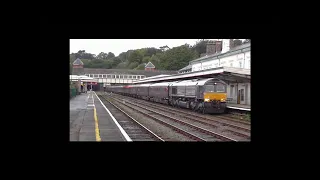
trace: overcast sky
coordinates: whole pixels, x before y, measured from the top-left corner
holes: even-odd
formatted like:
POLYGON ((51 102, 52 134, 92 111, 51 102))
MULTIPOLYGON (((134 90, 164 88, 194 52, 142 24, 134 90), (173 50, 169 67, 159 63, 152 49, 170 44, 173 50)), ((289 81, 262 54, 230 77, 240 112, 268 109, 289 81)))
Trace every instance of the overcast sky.
POLYGON ((189 45, 194 45, 198 39, 71 39, 70 42, 70 53, 75 53, 79 51, 80 50, 84 50, 88 53, 91 53, 97 55, 101 52, 107 53, 110 52, 114 53, 117 57, 121 52, 125 52, 132 49, 137 49, 149 47, 153 47, 158 48, 166 45, 170 48, 182 45, 186 43, 191 44, 189 45))

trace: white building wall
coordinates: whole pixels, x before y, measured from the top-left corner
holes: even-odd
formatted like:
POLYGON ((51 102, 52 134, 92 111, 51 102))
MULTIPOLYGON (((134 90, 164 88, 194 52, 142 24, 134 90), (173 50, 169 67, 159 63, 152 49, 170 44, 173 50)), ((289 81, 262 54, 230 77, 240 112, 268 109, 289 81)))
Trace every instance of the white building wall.
POLYGON ((249 69, 251 69, 251 53, 249 50, 248 52, 242 53, 221 58, 204 62, 200 62, 192 65, 192 72, 197 71, 204 70, 212 68, 220 67, 224 66, 231 67, 249 69))
POLYGON ((251 52, 249 51, 250 52, 245 52, 245 67, 243 68, 247 69, 251 69, 251 52))
POLYGON ((251 83, 229 83, 231 84, 227 85, 227 98, 232 100, 227 102, 230 104, 237 104, 237 100, 238 90, 244 89, 244 99, 245 100, 241 101, 241 96, 240 99, 240 104, 249 105, 251 105, 251 83), (233 88, 231 87, 233 84, 233 88))
POLYGON ((200 71, 202 69, 202 65, 201 67, 202 63, 196 63, 198 64, 193 64, 192 67, 192 71, 200 71))

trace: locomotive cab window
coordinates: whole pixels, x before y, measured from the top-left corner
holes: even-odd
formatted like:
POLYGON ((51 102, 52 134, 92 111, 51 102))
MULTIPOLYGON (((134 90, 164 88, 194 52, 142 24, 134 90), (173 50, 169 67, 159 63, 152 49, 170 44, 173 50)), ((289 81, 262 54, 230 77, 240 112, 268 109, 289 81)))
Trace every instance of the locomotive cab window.
POLYGON ((208 92, 214 92, 214 85, 206 85, 205 87, 205 91, 208 92))
POLYGON ((226 90, 225 85, 218 83, 216 86, 216 92, 226 92, 226 90))

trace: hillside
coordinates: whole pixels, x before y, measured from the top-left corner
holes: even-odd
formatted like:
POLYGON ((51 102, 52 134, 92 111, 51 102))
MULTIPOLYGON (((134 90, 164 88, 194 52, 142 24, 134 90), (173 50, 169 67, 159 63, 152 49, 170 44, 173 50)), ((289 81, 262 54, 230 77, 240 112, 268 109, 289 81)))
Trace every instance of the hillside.
MULTIPOLYGON (((102 52, 97 55, 89 53, 84 50, 80 50, 76 53, 70 54, 70 70, 72 67, 72 63, 76 58, 80 58, 84 64, 84 68, 92 68, 115 69, 128 69, 143 70, 146 62, 147 63, 150 61, 155 65, 157 70, 178 70, 188 65, 190 61, 200 57, 200 55, 206 52, 206 46, 208 40, 203 39, 198 41, 195 45, 191 45, 187 44, 176 47, 171 48, 167 46, 163 46, 158 48, 151 47, 139 49, 131 50, 124 52, 120 53, 119 56, 115 56, 112 52, 106 53, 102 52)), ((242 44, 240 40, 234 40, 238 43, 242 44)))

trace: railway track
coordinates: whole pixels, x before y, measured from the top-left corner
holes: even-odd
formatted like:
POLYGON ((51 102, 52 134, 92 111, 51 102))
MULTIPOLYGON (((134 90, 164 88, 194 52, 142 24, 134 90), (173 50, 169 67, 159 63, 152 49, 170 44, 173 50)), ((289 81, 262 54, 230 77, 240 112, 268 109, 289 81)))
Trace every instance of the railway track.
MULTIPOLYGON (((118 94, 116 95, 122 98, 126 98, 131 100, 135 102, 136 103, 145 103, 149 104, 153 106, 153 108, 158 108, 164 111, 169 111, 176 114, 179 113, 179 115, 184 114, 184 117, 190 118, 188 117, 191 116, 195 118, 197 118, 196 121, 200 118, 203 120, 210 121, 208 122, 213 121, 223 126, 227 126, 233 128, 238 129, 242 131, 249 132, 251 132, 251 129, 247 126, 250 126, 250 124, 242 122, 236 121, 238 120, 234 120, 231 122, 235 122, 239 124, 238 125, 234 123, 226 122, 227 121, 231 121, 229 118, 224 118, 225 121, 222 121, 216 118, 210 117, 207 116, 209 115, 203 115, 198 113, 190 112, 186 112, 191 110, 183 109, 179 109, 171 107, 166 105, 162 105, 157 103, 149 102, 145 100, 142 100, 130 97, 119 95, 118 94)), ((221 115, 219 115, 218 118, 221 118, 221 115)))
POLYGON ((237 141, 237 140, 212 131, 187 122, 181 120, 162 113, 140 105, 127 101, 123 101, 113 97, 109 96, 112 99, 116 102, 135 110, 142 114, 151 118, 168 127, 172 128, 172 129, 189 137, 192 139, 199 141, 237 141))
POLYGON ((104 95, 98 94, 99 97, 110 111, 113 112, 113 116, 116 118, 118 122, 132 140, 133 141, 164 141, 163 139, 151 131, 136 120, 120 108, 103 96, 104 95))
MULTIPOLYGON (((188 120, 193 124, 201 124, 199 125, 205 128, 213 129, 214 132, 225 134, 225 136, 235 136, 234 138, 237 140, 241 141, 245 140, 246 141, 250 140, 251 134, 247 132, 239 131, 238 129, 224 126, 220 126, 222 125, 211 121, 209 121, 200 117, 190 118, 189 115, 173 111, 167 108, 166 106, 162 107, 158 107, 151 104, 153 106, 148 106, 151 107, 153 109, 160 110, 168 114, 177 116, 179 118, 183 118, 184 120, 188 120)), ((142 102, 139 102, 133 101, 137 104, 145 106, 145 104, 142 100, 142 102)), ((127 103, 131 103, 132 105, 136 105, 132 103, 128 99, 124 101, 127 103)), ((124 100, 122 97, 121 100, 124 100)))

